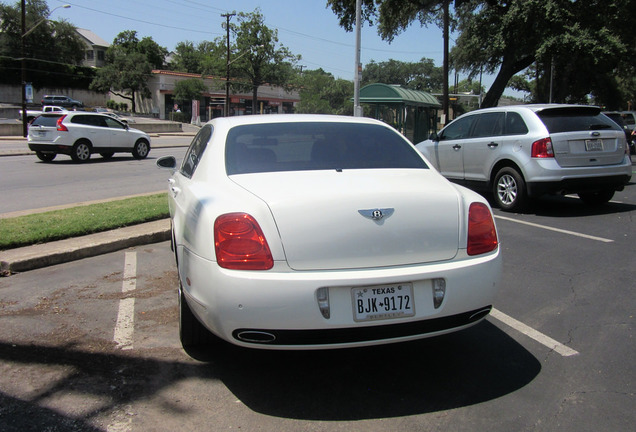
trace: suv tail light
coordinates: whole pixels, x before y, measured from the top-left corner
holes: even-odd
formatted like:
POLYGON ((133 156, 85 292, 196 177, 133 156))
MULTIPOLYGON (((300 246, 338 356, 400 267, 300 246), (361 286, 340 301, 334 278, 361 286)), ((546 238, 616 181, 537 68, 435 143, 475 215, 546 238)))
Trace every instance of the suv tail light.
POLYGON ((468 234, 467 251, 468 255, 477 255, 489 252, 495 250, 498 246, 498 242, 496 230, 492 215, 488 206, 482 203, 472 203, 469 208, 468 223, 468 234))
POLYGON ((59 117, 56 123, 57 125, 57 131, 68 131, 68 130, 64 124, 62 124, 62 122, 66 116, 67 115, 61 115, 63 116, 59 117))
POLYGON ((532 143, 531 157, 536 158, 553 158, 554 154, 552 145, 551 138, 547 137, 549 138, 544 138, 539 140, 532 143))
POLYGON ((218 217, 215 222, 214 227, 215 250, 218 264, 221 268, 241 270, 267 270, 273 267, 273 260, 270 249, 259 225, 251 215, 244 213, 230 213, 218 217))

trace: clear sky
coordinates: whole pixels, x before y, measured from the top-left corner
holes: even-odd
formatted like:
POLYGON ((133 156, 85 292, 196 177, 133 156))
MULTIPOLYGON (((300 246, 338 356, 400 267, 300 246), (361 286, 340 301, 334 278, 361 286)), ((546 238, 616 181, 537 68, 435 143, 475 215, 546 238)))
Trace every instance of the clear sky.
MULTIPOLYGON (((212 40, 224 34, 222 23, 226 20, 221 15, 228 12, 253 12, 256 8, 260 8, 267 26, 278 31, 279 42, 294 53, 303 56, 300 64, 306 69, 316 69, 321 68, 339 78, 354 80, 355 34, 340 27, 337 17, 327 5, 325 0, 116 0, 47 0, 50 10, 65 4, 72 5, 67 9, 60 8, 54 11, 50 18, 56 20, 65 19, 77 27, 91 30, 110 44, 120 31, 136 29, 139 39, 149 36, 160 45, 172 51, 180 41, 191 41, 195 43, 205 40, 212 40)), ((443 51, 442 31, 435 26, 423 27, 416 23, 396 37, 390 45, 378 36, 376 27, 363 26, 361 34, 361 62, 363 66, 372 60, 380 62, 392 59, 407 62, 418 62, 422 57, 432 59, 436 66, 442 67, 443 51)), ((493 77, 484 77, 484 85, 487 89, 493 77)))

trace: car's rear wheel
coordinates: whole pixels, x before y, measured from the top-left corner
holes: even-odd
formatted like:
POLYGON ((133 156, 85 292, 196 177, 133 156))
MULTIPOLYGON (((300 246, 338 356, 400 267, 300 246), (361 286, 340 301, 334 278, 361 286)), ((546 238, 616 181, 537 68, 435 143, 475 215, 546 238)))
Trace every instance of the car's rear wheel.
POLYGON ((91 155, 91 149, 90 142, 86 140, 82 140, 75 143, 72 150, 71 154, 71 158, 76 162, 85 162, 89 160, 91 155))
POLYGON ((105 159, 109 159, 113 157, 114 153, 115 152, 102 152, 104 153, 100 153, 101 157, 105 159))
POLYGON ((493 186, 493 194, 497 206, 503 210, 511 212, 516 211, 522 211, 527 205, 528 199, 525 182, 522 176, 514 168, 508 167, 504 167, 496 174, 493 186))
POLYGON ((132 151, 132 154, 135 159, 142 159, 146 158, 149 153, 150 149, 150 146, 148 142, 144 139, 139 139, 135 144, 132 151))
POLYGON ((185 298, 182 286, 180 283, 178 292, 179 298, 179 335, 183 347, 189 347, 205 345, 210 345, 219 341, 209 330, 202 325, 191 310, 185 298))
POLYGON ((56 153, 48 152, 36 151, 36 155, 40 160, 45 162, 49 162, 55 159, 57 155, 56 153))
POLYGON ((601 191, 582 193, 578 193, 579 197, 586 205, 595 206, 599 206, 609 202, 613 197, 616 191, 612 190, 603 190, 601 191))

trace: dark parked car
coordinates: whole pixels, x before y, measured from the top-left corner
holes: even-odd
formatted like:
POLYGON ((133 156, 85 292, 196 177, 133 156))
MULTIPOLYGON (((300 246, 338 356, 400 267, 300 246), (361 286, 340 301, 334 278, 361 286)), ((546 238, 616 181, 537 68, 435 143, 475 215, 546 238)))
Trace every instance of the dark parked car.
POLYGON ((84 106, 82 102, 71 98, 67 96, 55 95, 45 95, 42 100, 42 105, 52 105, 61 106, 67 108, 80 108, 84 106))

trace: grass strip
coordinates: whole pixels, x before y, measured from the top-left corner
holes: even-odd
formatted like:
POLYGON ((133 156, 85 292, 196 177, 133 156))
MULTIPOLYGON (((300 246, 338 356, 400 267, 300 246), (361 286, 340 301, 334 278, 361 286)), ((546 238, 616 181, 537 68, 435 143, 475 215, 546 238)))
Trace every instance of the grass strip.
POLYGON ((167 193, 156 194, 100 203, 5 219, 0 219, 0 250, 9 249, 85 235, 161 219, 169 217, 167 193))

